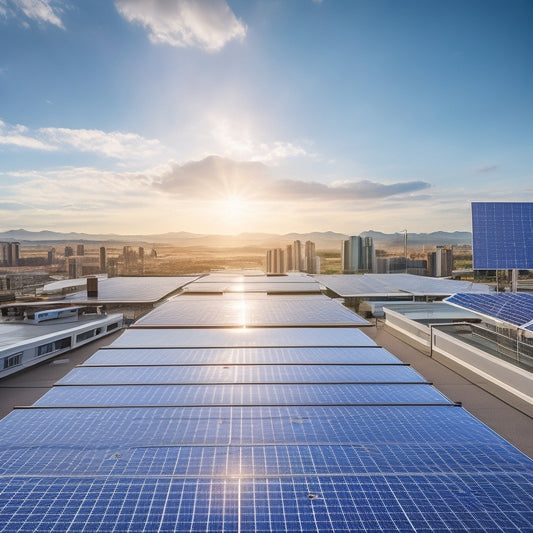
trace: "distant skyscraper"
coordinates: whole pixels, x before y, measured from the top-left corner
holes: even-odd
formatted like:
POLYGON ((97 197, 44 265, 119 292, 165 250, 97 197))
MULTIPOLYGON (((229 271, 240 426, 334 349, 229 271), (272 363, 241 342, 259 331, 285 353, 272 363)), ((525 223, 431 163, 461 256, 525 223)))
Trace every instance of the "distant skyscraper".
POLYGON ((13 242, 4 242, 0 243, 0 265, 5 266, 18 266, 20 258, 20 242, 13 242))
POLYGON ((361 264, 362 248, 362 239, 358 236, 352 236, 347 240, 343 241, 341 253, 342 259, 342 269, 344 274, 352 274, 358 272, 361 264))
POLYGON ((72 247, 70 246, 66 246, 64 252, 64 256, 66 257, 70 257, 74 255, 74 252, 72 247))
POLYGON ((316 254, 316 250, 315 243, 311 241, 306 241, 305 246, 305 272, 312 274, 320 274, 320 258, 316 254))
POLYGON ((78 244, 77 246, 77 250, 76 255, 80 256, 84 256, 85 254, 84 244, 78 244))
POLYGON ((436 277, 448 277, 452 275, 453 267, 453 249, 449 246, 437 246, 436 251, 428 253, 427 259, 428 271, 429 275, 436 277))
POLYGON ((343 241, 341 250, 342 264, 342 269, 344 274, 351 274, 359 272, 376 272, 376 258, 373 240, 371 237, 365 237, 364 239, 359 236, 352 236, 347 240, 343 241))
POLYGON ((286 272, 285 259, 285 251, 280 248, 272 249, 267 251, 266 260, 266 268, 267 274, 283 274, 286 272))
POLYGON ((100 247, 99 252, 99 254, 100 272, 106 272, 106 251, 105 247, 100 247))
POLYGON ((305 271, 304 262, 304 257, 301 240, 295 240, 292 245, 292 270, 299 271, 305 271))
POLYGON ((49 266, 50 265, 54 264, 56 261, 56 250, 55 248, 51 248, 51 250, 49 250, 47 256, 49 266))

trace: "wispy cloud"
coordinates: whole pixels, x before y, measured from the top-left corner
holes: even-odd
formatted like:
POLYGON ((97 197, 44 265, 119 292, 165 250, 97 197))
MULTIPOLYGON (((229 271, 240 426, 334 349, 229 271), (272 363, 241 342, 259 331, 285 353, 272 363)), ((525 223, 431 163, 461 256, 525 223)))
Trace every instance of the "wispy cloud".
POLYGON ((199 2, 191 0, 115 0, 115 5, 118 11, 128 22, 138 24, 147 30, 150 41, 154 43, 162 43, 178 47, 198 47, 211 52, 220 50, 229 42, 233 40, 242 40, 246 34, 246 26, 232 12, 225 0, 204 0, 199 2))
POLYGON ((61 2, 54 0, 0 0, 0 15, 9 18, 13 17, 18 18, 23 14, 28 19, 35 22, 46 24, 51 24, 60 28, 65 29, 61 17, 62 11, 61 2))
POLYGON ((32 130, 22 125, 10 125, 0 121, 0 146, 7 145, 28 149, 48 151, 71 150, 94 153, 107 157, 122 160, 132 160, 148 159, 165 152, 165 147, 157 139, 147 139, 134 133, 112 132, 105 132, 100 130, 58 128, 40 128, 32 130))
POLYGON ((250 199, 284 201, 319 199, 329 201, 361 200, 382 198, 416 192, 430 187, 429 183, 421 181, 414 181, 386 184, 365 180, 336 182, 332 184, 286 179, 276 179, 268 166, 260 162, 242 162, 216 156, 211 156, 202 160, 189 162, 182 165, 174 164, 159 180, 155 180, 154 185, 163 191, 185 197, 213 198, 230 195, 244 196, 250 199))
POLYGON ((476 171, 478 173, 488 173, 496 170, 501 166, 497 164, 488 164, 490 165, 485 165, 477 168, 476 171))

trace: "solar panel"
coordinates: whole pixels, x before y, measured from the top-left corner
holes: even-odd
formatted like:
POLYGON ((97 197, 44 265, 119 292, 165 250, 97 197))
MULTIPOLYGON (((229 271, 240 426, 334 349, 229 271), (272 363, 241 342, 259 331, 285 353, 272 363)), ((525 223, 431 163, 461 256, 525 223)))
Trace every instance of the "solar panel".
POLYGON ((172 326, 219 327, 223 326, 227 327, 294 326, 369 325, 368 322, 336 301, 326 298, 318 298, 280 299, 273 297, 266 299, 256 299, 244 294, 242 298, 211 297, 208 304, 202 298, 179 297, 158 307, 137 321, 135 326, 157 326, 161 327, 172 326))
POLYGON ((456 294, 444 300, 448 303, 483 314, 518 326, 527 325, 533 318, 533 294, 525 293, 496 293, 487 295, 475 294, 456 294))
MULTIPOLYGON (((108 448, 117 450, 147 446, 204 445, 329 444, 351 444, 381 446, 388 443, 437 445, 501 447, 505 441, 463 409, 450 406, 311 406, 206 407, 176 407, 70 408, 34 408, 14 411, 1 422, 3 431, 0 446, 1 453, 40 447, 65 449, 108 448)), ((527 457, 508 445, 507 456, 509 461, 528 462, 527 457)), ((10 468, 9 461, 0 461, 0 469, 10 468)))
POLYGON ((7 481, 0 503, 5 510, 0 512, 4 531, 45 531, 73 529, 91 531, 133 530, 142 531, 201 531, 215 530, 296 531, 326 530, 345 531, 361 530, 368 531, 524 531, 533 528, 533 519, 523 510, 532 508, 533 500, 530 481, 525 475, 482 473, 460 475, 429 473, 413 475, 358 475, 284 477, 241 479, 158 477, 143 478, 122 476, 96 477, 78 477, 12 478, 7 481))
POLYGON ((473 253, 473 269, 533 269, 533 203, 529 202, 520 203, 502 202, 472 202, 473 253))
POLYGON ((329 365, 325 366, 309 365, 249 365, 243 366, 211 365, 209 366, 181 366, 175 367, 153 366, 140 368, 123 366, 115 367, 82 367, 74 369, 57 383, 61 385, 147 384, 228 383, 319 383, 412 382, 420 382, 424 379, 410 367, 393 365, 363 366, 329 365))
POLYGON ((55 387, 36 402, 36 406, 94 406, 185 405, 302 405, 327 404, 450 404, 448 400, 432 386, 421 383, 408 385, 400 384, 389 385, 373 384, 364 385, 352 384, 264 384, 242 385, 238 384, 220 385, 187 385, 173 386, 169 385, 79 386, 67 386, 55 387))
POLYGON ((357 328, 300 328, 293 327, 289 328, 257 328, 167 329, 163 331, 155 329, 139 329, 131 328, 127 330, 111 344, 112 347, 155 348, 162 348, 167 347, 180 348, 280 347, 308 346, 312 347, 331 346, 376 346, 375 342, 357 328))
POLYGON ((373 346, 360 348, 354 347, 314 347, 296 348, 292 347, 280 348, 273 347, 265 348, 191 348, 163 348, 159 349, 147 348, 130 349, 126 348, 109 348, 99 350, 86 361, 83 366, 98 365, 126 366, 137 365, 155 366, 162 365, 207 365, 216 364, 220 365, 241 364, 298 364, 302 365, 321 364, 400 364, 399 360, 387 350, 373 346))

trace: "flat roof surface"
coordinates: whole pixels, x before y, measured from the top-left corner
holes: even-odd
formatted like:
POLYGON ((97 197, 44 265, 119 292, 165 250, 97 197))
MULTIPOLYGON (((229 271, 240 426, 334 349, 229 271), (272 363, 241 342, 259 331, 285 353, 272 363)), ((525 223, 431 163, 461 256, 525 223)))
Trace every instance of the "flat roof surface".
POLYGON ((383 302, 382 304, 385 311, 388 309, 401 314, 412 320, 429 320, 433 321, 438 320, 447 321, 476 320, 480 319, 479 315, 469 311, 455 307, 444 302, 407 302, 403 303, 383 302))
POLYGON ((6 350, 33 341, 61 332, 68 334, 73 331, 92 322, 97 323, 102 320, 107 319, 114 316, 118 317, 122 315, 117 314, 115 315, 82 315, 79 320, 73 321, 63 321, 52 323, 43 322, 38 324, 15 322, 0 322, 0 350, 6 350))
POLYGON ((129 302, 150 303, 156 302, 162 299, 166 296, 176 291, 185 285, 197 279, 197 276, 182 276, 178 277, 118 277, 103 279, 98 282, 98 297, 94 298, 88 298, 86 291, 77 292, 65 296, 64 301, 72 302, 125 303, 129 302))

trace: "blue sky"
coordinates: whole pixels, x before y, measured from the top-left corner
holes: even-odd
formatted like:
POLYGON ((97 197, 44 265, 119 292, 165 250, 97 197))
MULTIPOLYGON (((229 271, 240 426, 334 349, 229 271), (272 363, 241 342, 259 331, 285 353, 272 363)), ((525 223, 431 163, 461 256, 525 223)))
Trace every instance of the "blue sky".
POLYGON ((529 0, 237 0, 76 0, 0 0, 0 230, 15 229, 134 233, 185 231, 208 233, 338 231, 356 235, 365 230, 418 232, 470 230, 470 201, 529 201, 533 195, 533 3, 529 0))

